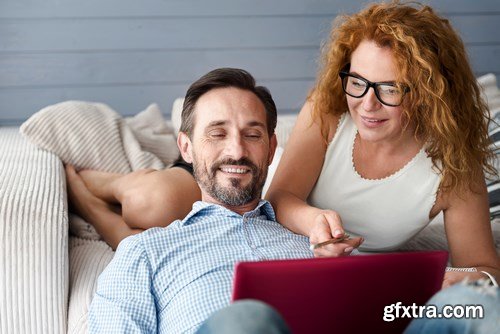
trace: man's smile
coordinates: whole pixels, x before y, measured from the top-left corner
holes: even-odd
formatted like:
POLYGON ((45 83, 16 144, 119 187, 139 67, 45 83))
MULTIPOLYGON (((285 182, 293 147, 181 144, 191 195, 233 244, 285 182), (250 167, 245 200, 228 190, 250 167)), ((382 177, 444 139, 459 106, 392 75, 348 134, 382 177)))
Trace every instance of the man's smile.
POLYGON ((251 169, 245 166, 222 166, 218 169, 225 173, 232 174, 240 174, 238 175, 246 174, 251 172, 251 169))

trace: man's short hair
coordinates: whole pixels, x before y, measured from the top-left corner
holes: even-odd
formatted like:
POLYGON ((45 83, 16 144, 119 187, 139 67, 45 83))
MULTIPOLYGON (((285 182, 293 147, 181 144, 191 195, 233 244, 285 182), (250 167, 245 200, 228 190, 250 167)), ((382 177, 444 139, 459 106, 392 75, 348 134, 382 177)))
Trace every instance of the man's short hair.
POLYGON ((191 137, 194 126, 194 114, 195 106, 199 98, 204 94, 214 89, 232 87, 249 91, 255 94, 263 104, 265 108, 267 117, 267 130, 270 138, 274 133, 277 120, 277 112, 275 104, 269 91, 266 87, 260 86, 256 86, 255 80, 251 74, 244 70, 233 68, 221 68, 210 71, 192 84, 187 91, 184 101, 182 113, 180 130, 191 137))

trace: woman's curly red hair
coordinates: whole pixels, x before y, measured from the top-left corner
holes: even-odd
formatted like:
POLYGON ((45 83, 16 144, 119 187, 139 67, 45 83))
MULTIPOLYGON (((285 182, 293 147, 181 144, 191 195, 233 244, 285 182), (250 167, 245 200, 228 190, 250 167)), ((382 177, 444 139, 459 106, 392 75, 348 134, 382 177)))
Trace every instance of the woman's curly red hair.
POLYGON ((335 20, 328 43, 323 51, 323 57, 317 81, 309 97, 313 102, 313 116, 320 122, 323 136, 327 141, 329 127, 324 116, 330 114, 340 115, 348 110, 346 98, 343 92, 338 74, 343 68, 349 64, 352 53, 363 40, 371 40, 381 47, 391 48, 398 72, 396 80, 410 88, 405 96, 404 113, 415 128, 415 136, 426 140, 426 152, 442 175, 441 190, 463 191, 471 188, 473 183, 482 178, 485 172, 489 175, 497 175, 492 163, 494 155, 489 147, 491 143, 488 134, 489 113, 480 93, 480 89, 470 66, 463 42, 447 20, 437 15, 431 7, 415 3, 403 4, 397 1, 386 4, 374 4, 356 14, 341 17, 335 20))

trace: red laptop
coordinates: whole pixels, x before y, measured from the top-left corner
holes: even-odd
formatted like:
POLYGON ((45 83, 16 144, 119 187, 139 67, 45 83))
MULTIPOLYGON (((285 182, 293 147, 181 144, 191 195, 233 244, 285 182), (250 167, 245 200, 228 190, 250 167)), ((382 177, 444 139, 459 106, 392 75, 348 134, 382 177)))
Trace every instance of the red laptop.
MULTIPOLYGON (((236 265, 233 292, 233 301, 241 299, 255 299, 263 301, 272 306, 282 315, 293 333, 402 333, 412 319, 407 317, 387 322, 383 320, 386 307, 401 302, 401 306, 424 305, 441 287, 448 256, 446 251, 434 251, 351 256, 347 257, 288 260, 279 260, 255 262, 241 262, 236 265)), ((399 308, 399 315, 404 312, 399 308)), ((392 315, 396 314, 393 308, 392 315)))

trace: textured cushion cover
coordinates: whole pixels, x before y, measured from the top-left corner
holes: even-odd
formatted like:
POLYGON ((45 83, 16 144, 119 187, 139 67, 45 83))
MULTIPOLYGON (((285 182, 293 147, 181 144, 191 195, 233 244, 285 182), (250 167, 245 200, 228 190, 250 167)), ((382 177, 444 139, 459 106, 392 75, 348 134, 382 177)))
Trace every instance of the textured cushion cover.
POLYGON ((17 128, 0 128, 0 316, 0 333, 10 333, 21 334, 26 333, 57 334, 66 332, 67 318, 68 283, 68 216, 64 172, 60 159, 55 155, 29 144, 19 133, 17 128))
MULTIPOLYGON (((73 165, 78 169, 93 169, 103 171, 119 173, 125 173, 142 168, 164 168, 164 164, 157 157, 150 153, 142 150, 131 129, 119 114, 106 105, 98 103, 93 103, 78 101, 68 101, 49 106, 36 113, 21 126, 21 132, 30 142, 59 156, 64 163, 73 165)), ((174 136, 172 131, 170 137, 174 136)))
POLYGON ((179 156, 179 151, 177 146, 176 137, 177 137, 173 127, 170 122, 166 122, 160 110, 156 104, 151 104, 147 109, 130 118, 125 118, 126 122, 130 127, 135 137, 138 141, 143 151, 150 152, 161 160, 165 166, 172 164, 179 156))
POLYGON ((264 198, 270 185, 280 161, 283 153, 284 151, 282 147, 277 147, 273 160, 270 166, 269 166, 267 178, 265 183, 263 187, 262 196, 262 198, 264 198))
POLYGON ((114 256, 112 249, 103 241, 88 240, 75 237, 70 237, 69 242, 69 272, 70 292, 68 310, 68 333, 73 334, 84 334, 88 332, 88 310, 97 286, 97 278, 114 256))
MULTIPOLYGON (((488 74, 477 79, 483 90, 483 97, 488 104, 490 115, 494 122, 491 122, 489 128, 489 135, 493 142, 492 147, 496 154, 496 159, 494 162, 497 171, 500 171, 500 161, 499 157, 500 151, 500 91, 497 86, 496 77, 492 74, 488 74)), ((490 214, 492 218, 500 217, 500 180, 496 177, 489 177, 487 180, 488 191, 490 204, 490 214)))

